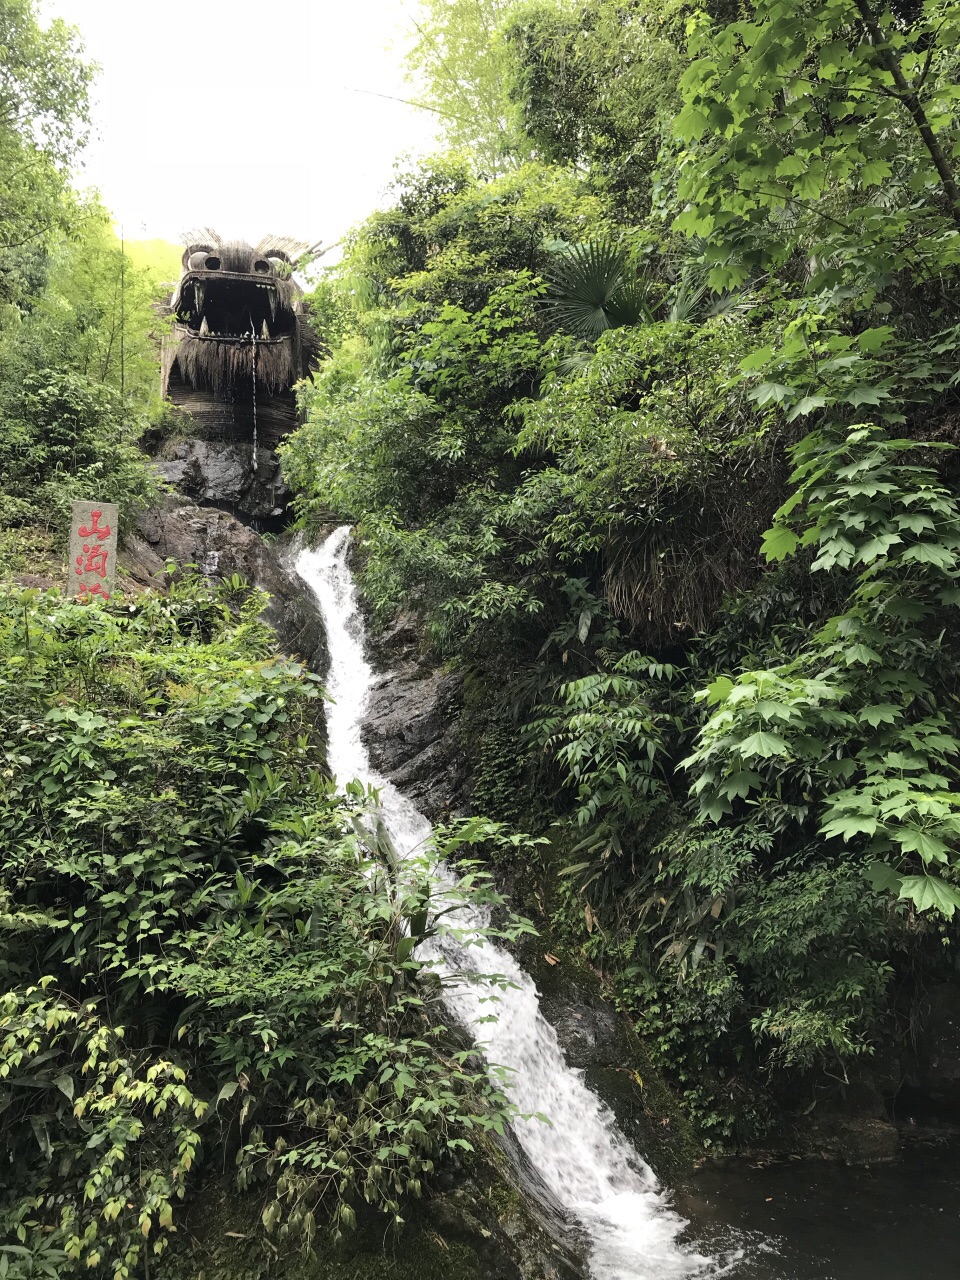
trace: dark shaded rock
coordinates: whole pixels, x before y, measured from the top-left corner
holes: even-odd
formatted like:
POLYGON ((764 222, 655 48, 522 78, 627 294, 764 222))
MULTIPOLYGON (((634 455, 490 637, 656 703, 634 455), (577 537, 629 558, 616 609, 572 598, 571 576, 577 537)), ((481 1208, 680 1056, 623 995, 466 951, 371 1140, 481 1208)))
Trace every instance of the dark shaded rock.
POLYGON ((800 1134, 799 1154, 839 1161, 854 1166, 865 1166, 896 1161, 900 1156, 900 1142, 897 1129, 884 1118, 831 1111, 818 1117, 814 1116, 800 1134))
POLYGON ((553 1025, 568 1065, 579 1068, 622 1066, 629 1060, 630 1055, 621 1021, 615 1011, 599 995, 597 991, 588 991, 578 986, 572 986, 561 994, 542 995, 541 1008, 545 1016, 553 1025))
POLYGON ((462 708, 462 676, 429 665, 419 657, 417 637, 410 621, 402 616, 392 628, 377 635, 371 644, 373 663, 381 674, 369 698, 363 733, 374 767, 404 792, 432 821, 465 813, 469 773, 468 763, 460 741, 459 719, 462 708))
POLYGON ((162 478, 198 503, 225 507, 259 521, 274 520, 282 515, 291 497, 276 456, 269 448, 257 448, 255 461, 252 445, 242 442, 208 441, 192 437, 168 442, 163 446, 162 455, 154 459, 154 467, 162 478))
POLYGON ((910 1083, 946 1113, 960 1117, 960 985, 942 983, 932 987, 927 993, 921 1009, 921 1027, 916 1046, 917 1070, 910 1083))
POLYGON ((814 1084, 813 1101, 803 1105, 810 1094, 797 1088, 791 1103, 796 1108, 790 1116, 785 1108, 779 1115, 776 1125, 765 1135, 761 1149, 746 1149, 740 1153, 761 1160, 803 1157, 837 1162, 857 1167, 865 1167, 897 1161, 900 1154, 900 1131, 889 1119, 883 1093, 872 1070, 863 1068, 838 1085, 832 1082, 827 1089, 822 1077, 814 1084))
POLYGON ((325 633, 320 615, 305 584, 284 564, 281 545, 269 544, 230 513, 211 508, 202 508, 170 496, 161 505, 143 512, 138 524, 138 534, 127 537, 120 562, 134 580, 147 585, 163 585, 166 580, 165 565, 171 560, 181 567, 191 565, 211 580, 225 580, 236 574, 271 595, 263 618, 274 628, 283 650, 302 659, 311 669, 325 675, 329 663, 325 633))

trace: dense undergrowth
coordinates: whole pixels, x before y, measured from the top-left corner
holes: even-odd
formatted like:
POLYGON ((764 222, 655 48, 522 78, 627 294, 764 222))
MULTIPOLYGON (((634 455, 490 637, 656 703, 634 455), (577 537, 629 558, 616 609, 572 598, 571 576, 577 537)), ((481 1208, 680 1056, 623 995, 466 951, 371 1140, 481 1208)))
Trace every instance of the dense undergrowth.
POLYGON ((460 50, 460 92, 423 44, 417 56, 434 102, 453 113, 456 150, 401 178, 392 208, 369 219, 318 293, 338 340, 303 400, 309 419, 284 452, 305 524, 334 515, 358 520, 364 589, 381 616, 412 606, 436 655, 463 668, 478 807, 549 831, 565 865, 551 888, 552 928, 604 969, 621 1005, 670 1070, 706 1142, 752 1141, 785 1111, 802 1115, 866 1069, 879 1042, 899 1052, 927 982, 957 979, 957 648, 956 359, 960 342, 957 43, 960 6, 939 0, 885 7, 866 1, 647 4, 646 0, 504 6, 490 1, 472 27, 464 6, 431 6, 435 49, 460 50))
MULTIPOLYGON (((131 604, 92 608, 35 591, 4 595, 0 618, 0 831, 3 841, 0 1031, 0 1254, 7 1276, 135 1275, 172 1240, 195 1178, 230 1170, 267 1233, 310 1251, 327 1233, 348 1230, 364 1205, 400 1222, 402 1197, 418 1194, 443 1156, 471 1146, 471 1132, 502 1128, 509 1108, 481 1065, 452 1041, 440 1018, 436 983, 424 979, 412 948, 427 928, 432 850, 398 876, 387 871, 362 823, 367 797, 338 798, 318 766, 321 692, 317 679, 275 653, 259 593, 187 581, 131 604)), ((480 824, 437 839, 440 850, 466 848, 497 833, 480 824)), ((473 902, 498 901, 480 876, 470 894, 473 902)))

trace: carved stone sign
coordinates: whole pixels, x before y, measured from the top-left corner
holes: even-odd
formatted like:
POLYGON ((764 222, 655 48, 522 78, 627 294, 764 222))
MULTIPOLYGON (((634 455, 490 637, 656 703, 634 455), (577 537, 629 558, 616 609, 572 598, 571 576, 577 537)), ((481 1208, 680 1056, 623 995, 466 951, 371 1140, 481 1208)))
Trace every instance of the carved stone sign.
POLYGON ((68 579, 67 594, 87 600, 92 598, 109 599, 114 592, 116 572, 118 505, 110 503, 82 501, 72 503, 71 529, 68 562, 68 579))

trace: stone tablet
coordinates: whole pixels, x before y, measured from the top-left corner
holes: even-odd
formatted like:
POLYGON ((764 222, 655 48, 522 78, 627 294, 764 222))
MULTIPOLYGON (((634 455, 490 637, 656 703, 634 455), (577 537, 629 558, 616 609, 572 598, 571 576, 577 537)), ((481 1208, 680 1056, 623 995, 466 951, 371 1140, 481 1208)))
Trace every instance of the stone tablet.
POLYGON ((118 509, 117 504, 83 501, 72 503, 71 529, 69 549, 67 594, 87 601, 93 598, 108 599, 114 594, 116 571, 118 509))

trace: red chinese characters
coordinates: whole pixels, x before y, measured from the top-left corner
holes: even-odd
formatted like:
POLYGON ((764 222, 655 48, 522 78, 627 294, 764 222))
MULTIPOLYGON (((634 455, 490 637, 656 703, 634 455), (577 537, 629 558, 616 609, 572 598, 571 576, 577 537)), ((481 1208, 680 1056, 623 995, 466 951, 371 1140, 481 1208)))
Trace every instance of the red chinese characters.
POLYGON ((73 589, 69 592, 84 601, 96 597, 108 601, 112 594, 115 575, 116 538, 114 531, 116 523, 117 509, 114 504, 96 505, 88 503, 75 503, 72 522, 71 551, 73 589))
POLYGON ((102 517, 102 511, 93 509, 90 514, 90 526, 83 525, 79 527, 77 532, 81 538, 96 538, 100 543, 110 537, 111 530, 108 525, 101 527, 99 523, 102 517))

